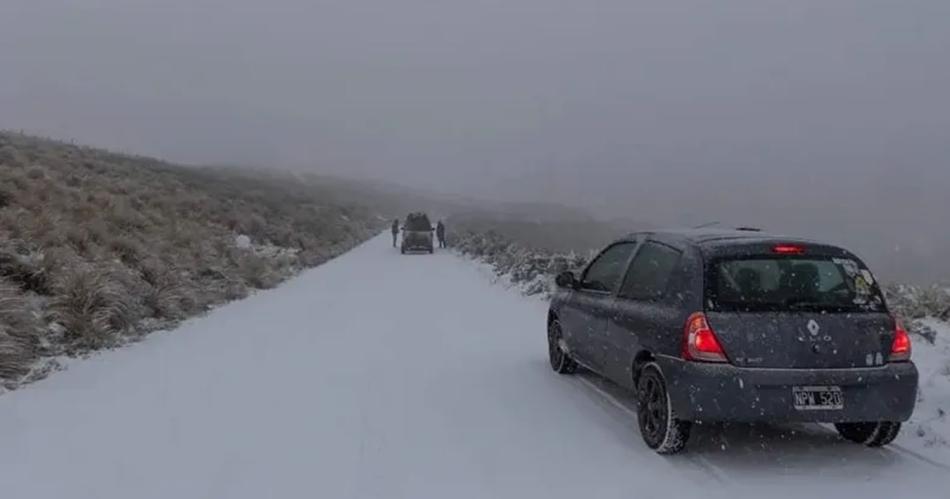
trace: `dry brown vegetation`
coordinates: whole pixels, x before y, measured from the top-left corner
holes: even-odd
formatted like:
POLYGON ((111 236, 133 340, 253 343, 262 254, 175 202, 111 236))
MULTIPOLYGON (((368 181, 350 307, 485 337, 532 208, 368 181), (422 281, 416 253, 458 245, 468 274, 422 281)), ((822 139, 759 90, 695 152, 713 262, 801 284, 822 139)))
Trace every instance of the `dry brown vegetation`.
POLYGON ((124 155, 17 134, 0 132, 0 379, 9 384, 27 375, 37 358, 108 347, 201 312, 217 304, 245 296, 249 290, 269 288, 303 268, 321 263, 371 236, 379 228, 380 218, 350 201, 333 197, 331 187, 294 176, 220 168, 187 168, 147 158, 124 155), (251 245, 236 244, 237 235, 247 235, 251 245))

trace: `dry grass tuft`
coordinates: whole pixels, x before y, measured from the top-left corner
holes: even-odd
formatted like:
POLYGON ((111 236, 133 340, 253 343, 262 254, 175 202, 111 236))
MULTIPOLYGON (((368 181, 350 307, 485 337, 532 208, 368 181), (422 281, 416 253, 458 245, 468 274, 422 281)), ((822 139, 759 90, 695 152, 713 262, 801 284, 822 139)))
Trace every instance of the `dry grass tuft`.
POLYGON ((26 374, 29 370, 38 353, 38 336, 40 332, 39 322, 32 312, 29 304, 16 287, 0 279, 0 379, 16 379, 26 374))
POLYGON ((133 304, 121 285, 105 274, 95 270, 76 270, 67 274, 63 280, 57 287, 57 293, 51 303, 51 309, 55 320, 65 328, 65 337, 74 343, 72 346, 82 349, 91 348, 100 348, 115 345, 119 335, 134 325, 133 304))

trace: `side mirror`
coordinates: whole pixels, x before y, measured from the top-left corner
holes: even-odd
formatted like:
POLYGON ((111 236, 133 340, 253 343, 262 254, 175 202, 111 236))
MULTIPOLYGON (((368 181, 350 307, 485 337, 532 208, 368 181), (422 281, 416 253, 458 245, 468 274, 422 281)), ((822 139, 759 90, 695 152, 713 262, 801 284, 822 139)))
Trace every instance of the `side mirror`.
POLYGON ((577 282, 573 272, 568 271, 564 271, 556 276, 555 281, 556 285, 561 288, 570 288, 572 289, 576 288, 577 282))

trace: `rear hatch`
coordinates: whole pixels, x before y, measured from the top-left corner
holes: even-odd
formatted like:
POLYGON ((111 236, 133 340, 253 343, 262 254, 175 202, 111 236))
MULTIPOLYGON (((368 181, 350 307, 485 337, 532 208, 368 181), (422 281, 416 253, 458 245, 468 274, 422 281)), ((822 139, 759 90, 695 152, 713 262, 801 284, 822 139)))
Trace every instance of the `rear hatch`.
POLYGON ((843 368, 879 366, 886 362, 895 328, 894 321, 888 313, 876 280, 860 260, 841 249, 822 245, 788 244, 761 244, 732 248, 718 248, 711 257, 706 257, 705 296, 707 318, 730 361, 737 366, 769 368, 843 368))
POLYGON ((431 231, 410 231, 408 230, 404 232, 404 239, 406 244, 413 245, 428 245, 432 239, 432 235, 431 231))

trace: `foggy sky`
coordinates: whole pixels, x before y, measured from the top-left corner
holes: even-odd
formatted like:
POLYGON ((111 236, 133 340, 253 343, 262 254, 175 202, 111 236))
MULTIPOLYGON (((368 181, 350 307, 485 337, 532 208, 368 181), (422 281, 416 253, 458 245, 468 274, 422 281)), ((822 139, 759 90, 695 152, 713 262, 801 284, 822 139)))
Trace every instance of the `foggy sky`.
POLYGON ((831 211, 818 232, 831 235, 845 228, 889 235, 886 246, 907 238, 906 223, 948 232, 950 155, 950 2, 943 0, 337 0, 0 0, 0 127, 19 129, 191 163, 229 162, 314 169, 423 185, 432 189, 498 199, 548 200, 581 206, 597 214, 672 223, 697 223, 717 219, 801 229, 831 211))

